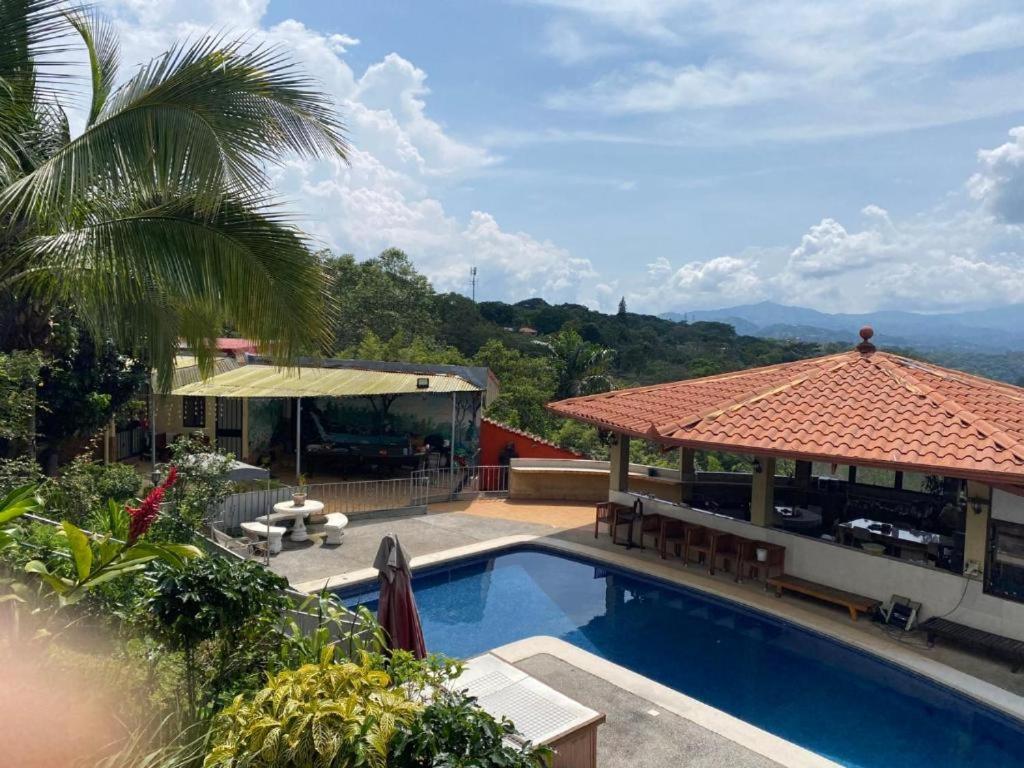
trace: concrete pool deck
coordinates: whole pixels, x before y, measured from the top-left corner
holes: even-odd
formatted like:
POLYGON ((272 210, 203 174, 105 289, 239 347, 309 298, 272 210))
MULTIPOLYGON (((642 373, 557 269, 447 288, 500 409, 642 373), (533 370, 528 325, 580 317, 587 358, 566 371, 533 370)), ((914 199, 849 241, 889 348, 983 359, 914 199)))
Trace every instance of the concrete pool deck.
POLYGON ((1013 675, 1006 663, 963 652, 945 645, 927 648, 920 634, 895 637, 871 621, 851 622, 845 610, 798 597, 775 598, 755 582, 735 583, 729 574, 708 575, 702 568, 684 567, 678 559, 661 560, 653 550, 630 549, 612 545, 608 536, 593 537, 593 506, 579 504, 481 500, 432 507, 430 513, 387 518, 367 517, 352 520, 342 546, 324 547, 317 540, 290 548, 273 558, 270 566, 302 591, 314 592, 326 586, 337 587, 376 577, 370 565, 382 535, 394 531, 412 556, 414 568, 520 543, 532 542, 549 548, 591 557, 723 597, 781 617, 863 649, 943 683, 1024 720, 1024 675, 1013 675))
MULTIPOLYGON (((684 764, 689 768, 776 768, 782 764, 794 768, 800 763, 781 763, 763 753, 776 745, 766 742, 750 746, 703 724, 688 711, 678 712, 675 708, 651 700, 607 679, 606 671, 589 672, 563 656, 555 638, 532 638, 527 641, 498 649, 492 652, 552 688, 605 714, 607 719, 598 729, 598 767, 660 768, 684 764)), ((809 762, 808 766, 835 765, 827 762, 809 762)))

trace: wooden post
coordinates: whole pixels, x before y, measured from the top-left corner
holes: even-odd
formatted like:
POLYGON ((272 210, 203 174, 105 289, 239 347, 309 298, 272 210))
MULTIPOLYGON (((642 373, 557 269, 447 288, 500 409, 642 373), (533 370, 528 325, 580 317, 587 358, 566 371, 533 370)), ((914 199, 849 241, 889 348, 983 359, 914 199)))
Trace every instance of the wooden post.
POLYGON ((762 471, 753 473, 751 504, 751 522, 756 525, 763 526, 768 526, 771 518, 771 513, 774 508, 774 482, 776 466, 776 458, 757 458, 762 471))
POLYGON ((972 481, 967 481, 967 506, 965 522, 964 573, 981 576, 984 568, 986 557, 989 522, 991 507, 991 487, 983 483, 972 481))
POLYGON ((695 449, 684 447, 680 449, 680 458, 681 502, 685 504, 692 502, 694 495, 694 486, 696 481, 695 458, 695 449))
POLYGON ((628 478, 629 468, 629 437, 615 432, 610 449, 610 463, 609 492, 620 491, 624 492, 629 490, 629 482, 628 478))

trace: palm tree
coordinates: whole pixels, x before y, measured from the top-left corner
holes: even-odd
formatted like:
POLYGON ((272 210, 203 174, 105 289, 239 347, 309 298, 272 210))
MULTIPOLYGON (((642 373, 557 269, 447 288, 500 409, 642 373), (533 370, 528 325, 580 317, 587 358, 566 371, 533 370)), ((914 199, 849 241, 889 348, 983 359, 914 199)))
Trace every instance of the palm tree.
POLYGON ((547 344, 554 358, 557 376, 556 399, 560 399, 611 390, 611 382, 607 373, 614 351, 584 340, 575 329, 565 329, 549 338, 547 344))
POLYGON ((303 234, 291 225, 272 195, 268 172, 288 156, 347 158, 343 127, 328 100, 278 49, 213 36, 177 46, 140 68, 118 88, 118 40, 105 19, 55 0, 0 0, 0 349, 33 346, 33 333, 46 325, 50 307, 71 304, 97 338, 107 338, 152 363, 167 381, 180 338, 198 349, 208 363, 210 342, 225 323, 267 347, 279 360, 288 361, 329 341, 330 314, 321 267, 303 234), (91 94, 84 130, 73 137, 63 105, 77 98, 69 68, 71 53, 83 49, 89 63, 91 94))

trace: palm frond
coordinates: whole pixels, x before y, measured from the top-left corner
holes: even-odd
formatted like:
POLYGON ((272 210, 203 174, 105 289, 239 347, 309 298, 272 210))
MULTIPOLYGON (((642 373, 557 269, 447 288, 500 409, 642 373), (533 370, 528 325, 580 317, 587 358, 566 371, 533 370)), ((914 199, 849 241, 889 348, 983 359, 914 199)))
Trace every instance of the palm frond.
POLYGON ((133 197, 189 197, 202 211, 215 211, 225 194, 245 197, 264 194, 268 186, 264 169, 292 154, 310 157, 347 156, 343 129, 328 100, 306 77, 298 73, 282 50, 268 47, 249 48, 241 41, 228 42, 209 37, 192 44, 179 46, 148 64, 107 100, 95 123, 42 166, 0 194, 0 212, 39 217, 58 216, 83 196, 101 196, 130 190, 133 197))
POLYGON ((113 26, 107 18, 90 9, 80 8, 66 14, 68 20, 81 37, 86 47, 89 59, 92 88, 91 104, 87 124, 91 125, 95 122, 114 88, 120 59, 120 49, 118 40, 113 26))
POLYGON ((325 297, 322 267, 300 234, 286 223, 282 214, 259 200, 227 199, 213 216, 201 211, 192 199, 132 211, 53 234, 33 237, 22 245, 28 263, 35 265, 28 282, 37 290, 49 290, 64 299, 73 299, 99 338, 109 338, 147 357, 158 371, 163 385, 169 384, 179 338, 200 349, 209 349, 226 319, 285 364, 302 354, 317 354, 329 339, 331 309, 325 297))

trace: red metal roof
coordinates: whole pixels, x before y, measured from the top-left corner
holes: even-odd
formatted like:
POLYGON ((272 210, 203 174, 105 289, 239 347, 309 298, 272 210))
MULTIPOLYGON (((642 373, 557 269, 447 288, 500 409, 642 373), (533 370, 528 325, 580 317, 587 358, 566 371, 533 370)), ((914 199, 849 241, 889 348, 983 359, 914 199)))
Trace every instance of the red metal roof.
POLYGON ((1024 482, 1024 389, 876 350, 866 340, 857 351, 738 372, 568 399, 548 406, 553 413, 664 444, 865 465, 1013 483, 1024 482))

